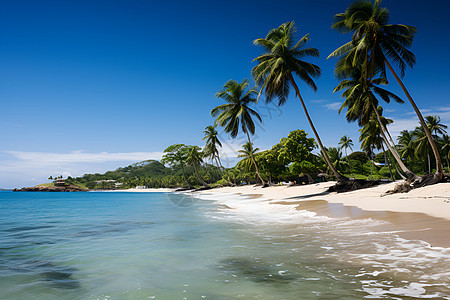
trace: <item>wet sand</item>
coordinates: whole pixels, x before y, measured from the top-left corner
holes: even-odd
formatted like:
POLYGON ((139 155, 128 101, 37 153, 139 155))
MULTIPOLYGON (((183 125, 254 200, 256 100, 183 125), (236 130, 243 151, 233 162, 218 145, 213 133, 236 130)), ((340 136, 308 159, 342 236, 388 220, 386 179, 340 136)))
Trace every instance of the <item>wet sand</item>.
POLYGON ((299 210, 305 210, 317 213, 320 216, 339 218, 365 219, 370 218, 389 222, 384 226, 380 226, 380 231, 393 231, 403 238, 411 240, 420 240, 428 242, 432 247, 450 247, 450 183, 442 183, 413 190, 407 193, 388 195, 386 191, 393 188, 396 183, 390 183, 371 188, 344 193, 328 193, 327 188, 335 182, 326 182, 324 183, 301 186, 273 186, 266 188, 255 186, 227 187, 200 192, 200 194, 227 194, 244 199, 252 199, 265 203, 290 205, 299 210))
MULTIPOLYGON (((385 211, 366 211, 354 206, 347 206, 341 203, 330 203, 325 200, 313 200, 309 201, 298 201, 296 210, 305 210, 317 213, 318 216, 325 216, 333 218, 371 219, 387 221, 389 224, 384 225, 379 228, 380 231, 395 231, 400 237, 411 240, 420 240, 428 242, 432 247, 450 247, 450 221, 446 219, 432 217, 422 213, 412 213, 385 211)), ((276 204, 286 204, 293 205, 293 202, 286 202, 280 201, 271 203, 276 204)))

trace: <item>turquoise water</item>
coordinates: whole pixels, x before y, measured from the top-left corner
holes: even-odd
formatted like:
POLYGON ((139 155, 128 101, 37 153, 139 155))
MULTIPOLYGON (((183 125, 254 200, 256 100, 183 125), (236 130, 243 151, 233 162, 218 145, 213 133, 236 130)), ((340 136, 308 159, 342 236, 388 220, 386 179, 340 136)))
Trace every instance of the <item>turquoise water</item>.
POLYGON ((161 193, 24 193, 0 192, 0 299, 353 299, 372 298, 405 299, 425 298, 430 299, 450 298, 449 261, 450 249, 432 248, 422 242, 402 240, 392 233, 381 233, 377 228, 383 225, 372 220, 355 221, 344 219, 319 218, 307 212, 301 212, 287 220, 276 216, 276 211, 270 214, 243 214, 223 207, 223 198, 199 200, 161 193))

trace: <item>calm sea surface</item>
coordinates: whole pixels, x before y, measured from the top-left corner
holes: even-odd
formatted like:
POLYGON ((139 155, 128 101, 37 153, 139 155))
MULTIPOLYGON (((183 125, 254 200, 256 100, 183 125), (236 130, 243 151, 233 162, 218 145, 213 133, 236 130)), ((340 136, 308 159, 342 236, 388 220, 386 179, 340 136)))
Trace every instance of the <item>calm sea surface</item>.
POLYGON ((278 211, 272 213, 244 212, 227 208, 223 203, 224 196, 216 196, 218 201, 198 200, 180 195, 160 193, 115 193, 110 192, 66 193, 0 192, 0 299, 360 299, 364 298, 409 299, 450 299, 450 249, 429 247, 425 242, 400 239, 395 233, 377 230, 381 222, 369 220, 331 219, 302 211, 288 214, 278 211))

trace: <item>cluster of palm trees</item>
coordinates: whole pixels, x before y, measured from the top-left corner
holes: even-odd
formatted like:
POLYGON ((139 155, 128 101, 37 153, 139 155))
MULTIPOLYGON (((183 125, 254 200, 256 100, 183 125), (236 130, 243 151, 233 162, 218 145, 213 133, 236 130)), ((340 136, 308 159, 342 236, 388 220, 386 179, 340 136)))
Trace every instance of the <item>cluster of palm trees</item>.
POLYGON ((190 187, 194 187, 187 175, 185 168, 189 166, 193 168, 197 180, 205 187, 210 187, 208 183, 204 180, 199 171, 204 163, 204 159, 210 158, 209 159, 217 162, 217 166, 221 173, 222 168, 217 147, 222 145, 217 137, 217 132, 213 126, 207 126, 204 131, 205 135, 204 139, 207 139, 206 145, 203 149, 196 145, 175 144, 168 147, 164 150, 164 154, 161 160, 162 163, 170 166, 174 169, 181 169, 184 182, 190 187))
MULTIPOLYGON (((427 140, 427 136, 422 127, 416 127, 413 131, 403 130, 398 138, 398 143, 399 153, 409 166, 413 168, 425 170, 431 173, 433 163, 430 156, 432 152, 430 145, 427 140), (425 166, 424 168, 416 163, 424 162, 425 166)), ((438 146, 439 146, 440 154, 446 161, 446 165, 450 170, 450 165, 449 161, 450 155, 450 142, 449 137, 446 133, 447 125, 441 123, 440 117, 436 116, 426 116, 425 121, 428 129, 432 134, 433 139, 438 146)))
POLYGON ((393 99, 399 103, 403 102, 398 96, 378 86, 388 84, 387 68, 402 89, 418 117, 426 140, 430 147, 435 158, 436 171, 429 183, 439 182, 443 176, 443 170, 439 151, 423 116, 400 78, 393 68, 392 63, 400 70, 400 76, 404 76, 407 66, 412 67, 415 63, 415 55, 408 49, 412 44, 417 29, 413 26, 396 24, 388 24, 389 16, 389 10, 380 6, 381 0, 372 1, 354 1, 344 13, 337 14, 332 28, 336 29, 344 33, 352 32, 352 40, 335 50, 329 57, 337 57, 338 61, 335 70, 336 77, 343 80, 334 91, 346 89, 342 96, 346 98, 341 109, 347 108, 346 120, 353 121, 358 120, 359 126, 369 126, 370 120, 377 120, 383 142, 389 149, 403 172, 409 179, 419 181, 416 175, 405 166, 399 154, 395 148, 394 143, 381 119, 377 96, 388 103, 393 99))
MULTIPOLYGON (((411 169, 407 167, 402 159, 412 159, 406 133, 401 137, 400 146, 396 146, 386 126, 393 121, 384 117, 378 98, 388 103, 393 100, 399 103, 405 103, 400 97, 382 87, 389 85, 387 69, 400 86, 418 116, 421 127, 411 134, 410 142, 417 144, 414 156, 421 148, 429 156, 434 154, 436 171, 428 182, 432 183, 440 181, 444 175, 439 150, 436 144, 436 133, 443 134, 444 127, 430 127, 430 119, 426 121, 400 78, 404 76, 407 66, 412 67, 415 63, 415 55, 408 49, 412 44, 417 29, 413 26, 388 23, 389 11, 380 6, 381 0, 370 1, 361 0, 352 2, 345 12, 335 15, 332 28, 344 33, 352 33, 351 40, 331 53, 328 58, 333 57, 337 58, 335 73, 336 77, 341 80, 334 92, 341 91, 344 99, 340 112, 346 109, 346 119, 350 122, 358 122, 361 134, 360 141, 363 150, 372 155, 375 149, 385 151, 385 145, 400 168, 400 173, 412 181, 418 181, 418 177, 411 169), (395 72, 394 67, 400 69, 400 76, 395 72)), ((222 169, 218 148, 221 144, 217 137, 216 125, 220 127, 234 139, 241 132, 246 135, 248 141, 238 154, 245 159, 239 163, 253 169, 262 185, 266 185, 255 158, 255 154, 258 149, 254 147, 250 137, 255 134, 255 122, 262 122, 262 118, 252 106, 256 104, 262 96, 268 103, 276 100, 279 107, 287 101, 291 88, 293 88, 313 132, 322 158, 338 181, 343 182, 350 180, 338 171, 336 165, 329 157, 330 152, 325 148, 315 127, 302 96, 296 80, 300 80, 315 91, 317 87, 313 80, 321 75, 320 67, 304 60, 308 57, 319 57, 319 50, 305 46, 310 39, 308 33, 297 41, 295 22, 291 21, 269 31, 265 38, 258 38, 252 42, 263 49, 263 53, 254 59, 256 65, 250 71, 256 87, 251 87, 248 78, 241 81, 229 80, 215 96, 226 103, 212 109, 211 114, 215 119, 214 126, 209 126, 204 129, 206 144, 203 150, 196 146, 174 147, 177 149, 166 149, 166 154, 163 161, 173 164, 187 163, 198 169, 205 156, 214 161, 222 169)), ((335 152, 339 156, 342 149, 346 151, 353 146, 351 139, 344 137, 335 152)), ((448 152, 448 135, 439 138, 444 141, 443 149, 448 152)))

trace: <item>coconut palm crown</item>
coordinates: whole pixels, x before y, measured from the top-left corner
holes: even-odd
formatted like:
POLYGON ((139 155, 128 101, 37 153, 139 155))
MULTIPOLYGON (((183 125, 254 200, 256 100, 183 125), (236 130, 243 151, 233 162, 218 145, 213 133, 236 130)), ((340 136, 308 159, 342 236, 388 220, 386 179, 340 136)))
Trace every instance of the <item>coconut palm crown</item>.
POLYGON ((259 63, 252 70, 252 75, 255 81, 260 88, 260 94, 264 90, 266 102, 271 102, 274 98, 278 98, 278 106, 285 103, 289 94, 291 84, 295 84, 292 74, 296 75, 303 81, 316 91, 317 87, 313 80, 321 75, 320 67, 301 59, 308 56, 319 57, 319 50, 315 48, 304 48, 306 42, 310 40, 309 33, 302 37, 298 42, 294 44, 294 37, 296 30, 294 20, 283 24, 277 28, 270 30, 266 37, 256 39, 253 43, 258 46, 262 46, 266 52, 253 60, 259 63))
POLYGON ((206 140, 204 151, 205 157, 207 157, 211 159, 212 160, 216 160, 219 168, 221 167, 218 148, 223 146, 222 145, 218 137, 218 133, 216 129, 214 128, 217 126, 213 126, 209 125, 211 126, 207 126, 203 132, 204 136, 202 140, 206 140))
POLYGON ((211 116, 216 117, 215 124, 224 127, 225 132, 229 133, 233 139, 238 135, 240 129, 246 133, 255 134, 255 124, 252 117, 254 117, 261 122, 263 121, 258 112, 251 108, 250 105, 257 103, 256 95, 257 93, 254 89, 248 88, 249 83, 248 79, 245 79, 240 83, 234 80, 229 80, 220 91, 216 93, 216 97, 224 100, 228 103, 215 107, 211 112, 211 116))
MULTIPOLYGON (((415 27, 409 25, 395 24, 388 24, 389 20, 389 10, 380 6, 381 0, 374 1, 361 0, 352 2, 344 13, 339 13, 334 16, 334 21, 332 28, 344 33, 353 32, 352 40, 332 52, 328 57, 337 56, 343 56, 343 61, 354 66, 359 64, 364 66, 365 74, 367 78, 373 77, 377 72, 381 72, 383 77, 386 77, 386 66, 385 61, 389 60, 395 63, 399 68, 403 78, 407 66, 413 67, 416 61, 415 56, 412 52, 407 49, 412 45, 413 39, 417 31, 415 27)), ((344 68, 347 64, 341 64, 344 68)))
MULTIPOLYGON (((225 132, 229 133, 232 138, 234 138, 238 135, 240 128, 247 135, 248 141, 251 144, 250 133, 252 136, 255 132, 255 124, 252 117, 254 117, 262 123, 262 119, 258 112, 251 108, 250 105, 257 103, 256 94, 257 92, 253 89, 248 87, 249 82, 246 78, 240 83, 234 80, 227 81, 223 88, 216 94, 216 97, 224 100, 228 103, 215 107, 211 112, 211 116, 216 117, 215 124, 224 127, 225 132)), ((263 186, 267 186, 260 173, 256 162, 252 153, 251 157, 256 170, 256 172, 263 186)))
MULTIPOLYGON (((345 77, 350 69, 355 66, 360 65, 363 71, 363 76, 367 79, 374 77, 377 73, 381 72, 382 77, 387 78, 386 65, 404 92, 412 106, 418 117, 422 127, 430 144, 436 160, 436 171, 433 182, 435 183, 441 180, 443 176, 442 164, 438 149, 419 109, 401 80, 392 67, 391 62, 399 68, 403 78, 407 66, 413 67, 415 63, 415 55, 407 49, 411 46, 416 32, 416 28, 412 26, 399 24, 388 24, 389 18, 389 11, 385 8, 380 7, 381 0, 370 1, 364 0, 359 0, 351 3, 347 10, 343 13, 335 15, 335 21, 332 27, 342 32, 353 32, 352 40, 331 53, 329 57, 335 56, 340 57, 334 73, 338 76, 345 77)), ((423 180, 419 180, 419 185, 423 180)))
POLYGON ((312 78, 320 77, 321 72, 320 67, 301 59, 308 56, 319 57, 319 51, 314 48, 303 48, 309 39, 308 34, 304 36, 296 43, 294 42, 295 38, 296 29, 294 21, 282 24, 277 28, 270 30, 266 37, 254 40, 255 45, 263 47, 266 52, 254 59, 258 64, 252 68, 252 75, 255 81, 260 88, 259 96, 264 91, 266 102, 271 102, 274 98, 278 98, 278 105, 284 104, 288 97, 291 85, 294 87, 296 94, 300 101, 306 116, 325 160, 335 176, 340 181, 345 181, 348 179, 337 171, 331 162, 328 156, 312 121, 294 78, 295 75, 316 91, 317 87, 312 78))

